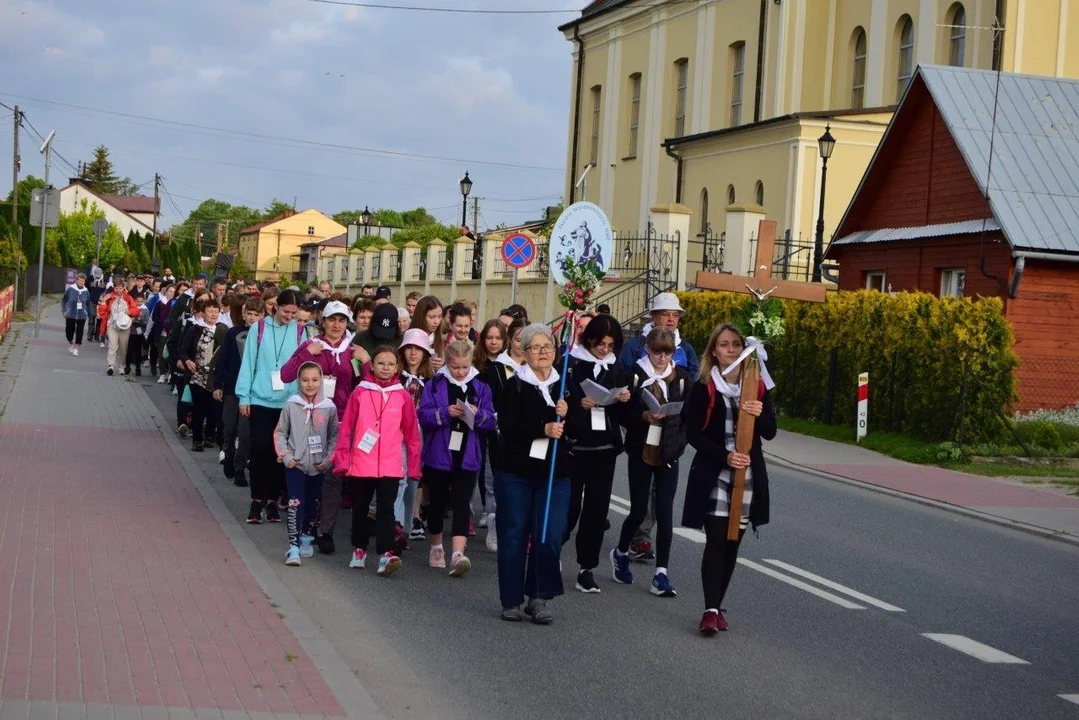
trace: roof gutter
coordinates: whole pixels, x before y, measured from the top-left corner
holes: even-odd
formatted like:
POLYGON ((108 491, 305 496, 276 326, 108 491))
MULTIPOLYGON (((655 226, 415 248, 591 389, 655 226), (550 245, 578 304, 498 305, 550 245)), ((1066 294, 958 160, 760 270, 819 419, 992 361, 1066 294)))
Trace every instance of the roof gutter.
POLYGON ((683 157, 674 151, 671 145, 664 144, 665 153, 676 161, 675 199, 675 203, 682 203, 683 157))
POLYGON ((758 35, 754 103, 754 122, 761 121, 762 103, 765 41, 767 29, 767 16, 768 0, 760 0, 760 12, 758 26, 758 35))
POLYGON ((1011 254, 1015 259, 1041 260, 1061 262, 1079 263, 1079 255, 1016 250, 1011 254))
MULTIPOLYGON (((574 126, 571 151, 571 182, 576 170, 578 160, 581 116, 581 98, 583 82, 583 74, 585 55, 583 41, 580 37, 579 25, 574 25, 574 33, 573 40, 577 45, 578 56, 577 61, 577 70, 574 106, 574 126)), ((571 185, 569 189, 569 197, 567 205, 572 205, 575 201, 576 185, 571 185)))

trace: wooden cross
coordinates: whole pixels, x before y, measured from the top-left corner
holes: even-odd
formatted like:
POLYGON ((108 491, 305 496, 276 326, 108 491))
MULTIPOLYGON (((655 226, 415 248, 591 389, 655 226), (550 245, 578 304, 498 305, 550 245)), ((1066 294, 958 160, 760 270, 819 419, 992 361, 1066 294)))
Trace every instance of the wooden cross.
MULTIPOLYGON (((810 302, 825 302, 826 290, 823 285, 771 279, 771 269, 775 244, 777 225, 775 221, 761 220, 759 226, 754 277, 700 271, 697 273, 696 284, 698 288, 716 291, 722 291, 810 302)), ((737 540, 739 536, 745 486, 746 468, 733 470, 728 531, 728 540, 737 540)), ((740 408, 746 402, 758 400, 759 369, 756 363, 744 363, 742 367, 740 408)), ((740 409, 735 442, 737 452, 748 455, 751 449, 755 426, 755 418, 740 409)))

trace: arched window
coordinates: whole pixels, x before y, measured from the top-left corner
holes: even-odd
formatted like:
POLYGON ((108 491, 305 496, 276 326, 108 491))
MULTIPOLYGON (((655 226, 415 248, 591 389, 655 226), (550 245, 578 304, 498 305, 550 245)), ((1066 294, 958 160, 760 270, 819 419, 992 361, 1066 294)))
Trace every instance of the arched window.
POLYGON ((755 201, 757 205, 762 206, 764 205, 764 186, 762 181, 758 180, 755 185, 754 191, 755 193, 755 201))
POLYGON ((860 109, 864 107, 866 76, 867 44, 865 31, 860 27, 855 30, 853 41, 853 57, 851 106, 854 109, 860 109))
POLYGON ((950 27, 948 64, 957 67, 964 67, 965 57, 966 25, 967 20, 965 10, 961 3, 955 3, 950 10, 948 23, 950 27))
POLYGON ((700 233, 707 236, 710 232, 709 213, 709 201, 707 188, 703 188, 701 192, 701 199, 700 203, 701 207, 701 228, 700 233))
POLYGON ((729 206, 735 204, 736 198, 735 190, 733 184, 730 184, 727 189, 727 202, 729 206))
POLYGON ((897 78, 897 92, 896 96, 897 102, 902 98, 912 78, 914 69, 914 25, 912 19, 905 15, 899 20, 899 44, 897 78))

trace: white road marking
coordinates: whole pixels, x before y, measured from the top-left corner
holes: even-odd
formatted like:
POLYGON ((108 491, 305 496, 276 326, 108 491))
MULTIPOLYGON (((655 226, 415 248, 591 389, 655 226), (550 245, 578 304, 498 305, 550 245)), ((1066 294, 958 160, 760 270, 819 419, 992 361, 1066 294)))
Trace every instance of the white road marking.
POLYGON ((631 506, 631 502, 628 500, 618 496, 612 494, 611 500, 625 506, 627 508, 631 506))
POLYGON ((620 514, 627 516, 629 515, 629 510, 620 506, 616 505, 612 505, 608 508, 620 514))
MULTIPOLYGON (((689 528, 679 527, 673 529, 674 534, 698 544, 704 544, 706 540, 706 536, 703 532, 689 528)), ((631 505, 630 501, 612 494, 611 499, 615 504, 611 504, 608 508, 628 517, 629 511, 628 509, 631 505)))
POLYGON ((1027 661, 961 635, 930 633, 922 633, 923 637, 927 638, 987 663, 1012 664, 1030 664, 1027 661))
POLYGON ((801 581, 790 577, 770 568, 740 557, 737 562, 757 571, 798 588, 847 609, 856 610, 865 610, 863 606, 856 604, 838 596, 819 589, 801 581))
POLYGON ((781 561, 772 559, 765 559, 764 562, 773 565, 793 574, 800 576, 872 606, 890 612, 906 612, 903 609, 872 597, 815 574, 781 561))
POLYGON ((1079 694, 1062 694, 1057 696, 1072 703, 1079 704, 1079 694))

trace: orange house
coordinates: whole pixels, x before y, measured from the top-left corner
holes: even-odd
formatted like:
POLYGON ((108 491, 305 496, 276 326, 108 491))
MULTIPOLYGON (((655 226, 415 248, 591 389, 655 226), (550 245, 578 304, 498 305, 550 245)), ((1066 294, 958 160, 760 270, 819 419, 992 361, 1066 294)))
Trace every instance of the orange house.
POLYGON ((919 69, 892 120, 838 228, 826 258, 839 264, 838 283, 840 290, 873 289, 884 291, 920 290, 944 296, 994 296, 1002 298, 1016 337, 1020 410, 1063 408, 1079 403, 1079 81, 925 65, 919 69))

